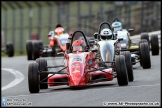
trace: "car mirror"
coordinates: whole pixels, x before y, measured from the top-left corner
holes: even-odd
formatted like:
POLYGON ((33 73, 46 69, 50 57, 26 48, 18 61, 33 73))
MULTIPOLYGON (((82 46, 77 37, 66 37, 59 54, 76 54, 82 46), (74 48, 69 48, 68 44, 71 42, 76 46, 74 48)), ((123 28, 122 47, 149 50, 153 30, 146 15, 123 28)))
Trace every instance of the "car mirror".
POLYGON ((64 55, 64 52, 58 52, 57 55, 64 55))
POLYGON ((132 29, 128 29, 129 32, 135 31, 132 29))
POLYGON ((89 45, 92 46, 94 45, 95 41, 96 40, 89 40, 89 45))
POLYGON ((48 36, 55 36, 55 35, 54 31, 50 31, 48 34, 48 36))
POLYGON ((117 33, 114 33, 114 36, 117 36, 117 33))
POLYGON ((66 49, 68 50, 70 47, 70 43, 66 43, 66 49))
POLYGON ((99 49, 93 49, 90 51, 95 52, 99 51, 97 50, 99 49))
POLYGON ((94 32, 94 38, 97 39, 98 35, 97 31, 95 34, 94 32))
POLYGON ((122 38, 118 38, 118 41, 122 41, 124 39, 122 38))
POLYGON ((70 37, 67 39, 71 40, 73 38, 70 37))

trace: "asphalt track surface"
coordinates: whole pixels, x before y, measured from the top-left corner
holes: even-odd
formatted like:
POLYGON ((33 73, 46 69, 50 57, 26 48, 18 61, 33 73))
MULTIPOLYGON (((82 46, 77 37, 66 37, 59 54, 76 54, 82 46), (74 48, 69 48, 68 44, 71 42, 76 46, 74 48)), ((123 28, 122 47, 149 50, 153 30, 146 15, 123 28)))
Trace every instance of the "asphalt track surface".
MULTIPOLYGON (((76 90, 70 89, 68 85, 49 87, 48 89, 42 90, 41 89, 39 93, 31 94, 28 89, 28 65, 34 61, 28 61, 26 56, 12 57, 13 58, 3 57, 1 60, 2 65, 1 70, 1 96, 9 101, 6 102, 13 104, 13 102, 18 103, 24 103, 29 106, 50 106, 54 107, 65 106, 95 106, 93 107, 102 106, 112 106, 110 105, 116 106, 120 106, 119 103, 125 106, 129 106, 130 105, 135 106, 140 104, 145 103, 144 106, 161 106, 161 50, 159 56, 152 56, 150 51, 151 59, 151 69, 143 69, 139 63, 133 65, 134 77, 134 81, 129 83, 127 86, 119 86, 115 77, 113 81, 102 82, 93 84, 84 88, 78 89, 76 90)), ((48 65, 52 65, 61 64, 62 60, 58 58, 47 57, 48 65)))

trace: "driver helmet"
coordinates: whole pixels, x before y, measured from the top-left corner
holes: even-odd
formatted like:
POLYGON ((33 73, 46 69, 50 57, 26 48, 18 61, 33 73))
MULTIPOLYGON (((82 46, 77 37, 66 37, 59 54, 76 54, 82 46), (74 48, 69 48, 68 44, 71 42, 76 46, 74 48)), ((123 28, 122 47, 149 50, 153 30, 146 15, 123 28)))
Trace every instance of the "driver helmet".
POLYGON ((64 27, 62 25, 58 23, 55 28, 62 27, 64 27))
POLYGON ((54 36, 55 35, 54 31, 50 31, 48 35, 48 37, 54 36))
POLYGON ((63 27, 58 27, 55 29, 55 34, 58 36, 60 36, 62 33, 63 35, 64 29, 63 27))
POLYGON ((82 40, 75 40, 72 45, 73 51, 74 52, 79 51, 80 52, 84 51, 86 46, 84 41, 82 40))
POLYGON ((121 31, 122 30, 122 26, 121 22, 113 22, 112 24, 112 28, 114 33, 117 33, 117 31, 121 31))
POLYGON ((113 38, 113 35, 111 30, 107 28, 106 28, 102 30, 100 34, 102 40, 111 39, 113 38))

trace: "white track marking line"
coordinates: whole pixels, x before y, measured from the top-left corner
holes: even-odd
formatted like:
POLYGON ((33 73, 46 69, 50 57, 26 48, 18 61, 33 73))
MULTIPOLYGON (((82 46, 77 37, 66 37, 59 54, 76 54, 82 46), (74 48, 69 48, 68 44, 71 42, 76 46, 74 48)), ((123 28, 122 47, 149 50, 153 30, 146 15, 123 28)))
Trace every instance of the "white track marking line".
MULTIPOLYGON (((118 88, 116 89, 121 88, 127 88, 131 87, 129 88, 138 87, 145 87, 156 86, 160 86, 162 84, 155 84, 153 85, 146 85, 132 86, 121 86, 117 87, 107 88, 105 89, 115 89, 118 88)), ((27 95, 23 95, 11 96, 5 96, 5 98, 9 97, 7 98, 11 97, 15 97, 28 96, 42 95, 45 95, 50 94, 55 92, 43 92, 39 93, 31 94, 27 95)), ((73 91, 66 91, 69 92, 75 92, 73 91)), ((49 88, 52 89, 52 88, 53 87, 49 88)), ((90 88, 91 88, 91 87, 90 86, 90 88)), ((92 86, 92 88, 93 88, 93 87, 92 86)), ((70 88, 69 87, 69 89, 70 89, 70 88)), ((58 91, 57 90, 57 92, 58 92, 58 91)))
POLYGON ((7 68, 3 68, 1 69, 9 72, 13 74, 14 74, 15 78, 15 80, 11 82, 7 85, 1 88, 1 90, 4 90, 12 87, 16 85, 22 81, 23 81, 25 77, 24 76, 22 73, 16 70, 7 68))

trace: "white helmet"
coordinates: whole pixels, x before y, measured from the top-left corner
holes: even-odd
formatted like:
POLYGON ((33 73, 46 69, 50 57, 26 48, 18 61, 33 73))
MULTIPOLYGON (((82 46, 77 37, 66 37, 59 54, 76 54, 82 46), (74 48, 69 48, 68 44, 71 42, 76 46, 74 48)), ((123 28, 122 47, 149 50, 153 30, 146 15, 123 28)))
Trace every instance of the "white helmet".
POLYGON ((106 28, 102 30, 100 34, 102 40, 111 39, 113 38, 113 35, 111 30, 107 28, 106 28))
POLYGON ((116 31, 121 31, 122 30, 122 26, 121 22, 116 22, 112 23, 113 32, 116 33, 118 32, 116 31))
POLYGON ((49 36, 55 36, 55 35, 54 31, 50 31, 48 35, 49 36))

